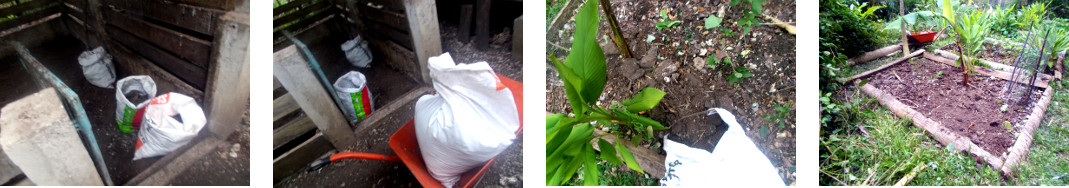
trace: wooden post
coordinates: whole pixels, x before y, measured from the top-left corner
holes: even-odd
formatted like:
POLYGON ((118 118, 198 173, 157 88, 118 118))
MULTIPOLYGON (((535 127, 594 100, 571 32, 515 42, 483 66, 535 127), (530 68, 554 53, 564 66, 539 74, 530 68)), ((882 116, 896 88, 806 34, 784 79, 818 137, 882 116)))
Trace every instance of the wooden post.
POLYGON ((512 44, 512 57, 516 59, 522 59, 523 53, 523 19, 522 15, 514 20, 514 26, 512 44))
POLYGON ((488 45, 489 29, 489 13, 491 1, 489 0, 477 0, 476 23, 476 34, 475 45, 478 50, 483 50, 487 49, 488 45))
POLYGON ((332 143, 335 148, 346 148, 355 143, 355 138, 348 122, 340 111, 336 107, 332 98, 322 86, 319 82, 302 55, 297 51, 297 47, 292 45, 279 51, 274 54, 273 72, 280 82, 289 92, 301 107, 312 120, 325 137, 332 143))
MULTIPOLYGON (((905 24, 905 20, 903 17, 903 21, 901 23, 901 43, 903 50, 904 54, 910 54, 909 46, 907 36, 906 26, 905 24)), ((899 0, 900 8, 900 18, 904 16, 904 0, 899 0)))
POLYGON ((250 40, 249 23, 249 17, 248 13, 228 12, 221 17, 216 32, 213 53, 213 61, 210 65, 208 82, 205 91, 205 104, 208 117, 210 132, 217 138, 224 139, 240 126, 242 115, 249 103, 249 44, 250 40))
POLYGON ((407 18, 413 43, 413 51, 415 52, 418 64, 418 69, 421 75, 415 75, 422 77, 422 82, 429 85, 431 82, 427 66, 428 60, 431 56, 436 56, 442 54, 442 48, 438 22, 436 5, 434 0, 405 0, 404 3, 406 9, 405 13, 407 18))
POLYGON ((461 5, 460 11, 459 30, 458 36, 461 43, 465 43, 469 42, 471 33, 471 25, 472 19, 473 5, 469 4, 461 5))
POLYGON ((558 31, 562 28, 564 24, 570 20, 574 14, 574 10, 582 3, 582 0, 568 0, 565 4, 563 8, 558 12, 557 16, 553 18, 550 25, 547 29, 547 35, 553 36, 557 35, 558 31))

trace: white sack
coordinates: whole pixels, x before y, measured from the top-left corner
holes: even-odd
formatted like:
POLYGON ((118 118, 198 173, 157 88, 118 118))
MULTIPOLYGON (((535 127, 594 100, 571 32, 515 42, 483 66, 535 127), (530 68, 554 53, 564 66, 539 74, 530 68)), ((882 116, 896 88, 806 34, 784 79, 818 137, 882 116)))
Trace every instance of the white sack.
POLYGON ((665 135, 664 149, 667 153, 665 163, 666 169, 664 179, 660 180, 662 186, 725 187, 777 187, 785 186, 776 169, 769 160, 756 146, 751 139, 746 136, 744 131, 730 112, 720 108, 706 115, 718 113, 722 119, 729 127, 727 131, 721 138, 711 153, 699 148, 693 148, 671 140, 665 135))
POLYGON ((473 168, 480 166, 507 148, 515 137, 515 132, 519 127, 519 118, 511 91, 507 88, 499 88, 499 81, 493 71, 486 62, 455 65, 450 55, 446 53, 440 56, 430 58, 428 64, 436 95, 424 95, 417 102, 415 108, 415 128, 418 141, 427 167, 433 177, 447 187, 452 187, 459 179, 461 174, 473 168))
POLYGON ((165 155, 174 150, 186 144, 195 137, 200 130, 206 125, 206 119, 203 110, 191 97, 177 93, 172 92, 157 97, 145 108, 145 116, 143 126, 139 131, 139 139, 143 144, 135 150, 134 160, 145 158, 165 155), (180 114, 181 122, 174 118, 176 114, 180 114))
POLYGON ((352 64, 357 67, 364 68, 368 68, 369 64, 372 60, 372 55, 368 47, 368 43, 360 36, 354 37, 354 39, 347 41, 341 45, 342 50, 345 54, 348 61, 352 64))
POLYGON ((98 87, 105 88, 113 88, 112 84, 114 83, 116 75, 114 67, 112 64, 112 56, 106 53, 103 47, 98 47, 90 51, 86 51, 79 55, 78 61, 81 66, 83 74, 90 83, 98 87))

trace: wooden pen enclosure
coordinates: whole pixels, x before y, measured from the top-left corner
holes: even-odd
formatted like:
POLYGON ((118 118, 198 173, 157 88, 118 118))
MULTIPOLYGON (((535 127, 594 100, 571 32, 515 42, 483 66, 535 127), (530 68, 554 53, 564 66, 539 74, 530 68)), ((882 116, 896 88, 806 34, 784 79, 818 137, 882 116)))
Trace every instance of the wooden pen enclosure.
MULTIPOLYGON (((16 54, 14 47, 6 42, 15 42, 23 44, 64 82, 74 85, 86 82, 77 63, 77 53, 102 46, 113 58, 117 80, 132 75, 149 75, 157 85, 157 95, 172 91, 193 97, 205 111, 208 123, 195 140, 163 157, 146 160, 131 161, 133 149, 125 147, 136 142, 136 134, 118 133, 114 119, 115 102, 114 89, 71 86, 81 97, 97 135, 101 145, 123 145, 114 147, 102 147, 114 185, 164 185, 190 165, 188 161, 195 160, 209 151, 198 148, 213 148, 237 129, 248 103, 249 89, 249 0, 0 0, 0 37, 5 43, 0 44, 0 57, 9 59, 16 54)), ((2 63, 18 65, 18 61, 2 63)), ((12 92, 7 95, 17 95, 21 92, 12 92)), ((0 105, 8 103, 0 99, 0 105)))

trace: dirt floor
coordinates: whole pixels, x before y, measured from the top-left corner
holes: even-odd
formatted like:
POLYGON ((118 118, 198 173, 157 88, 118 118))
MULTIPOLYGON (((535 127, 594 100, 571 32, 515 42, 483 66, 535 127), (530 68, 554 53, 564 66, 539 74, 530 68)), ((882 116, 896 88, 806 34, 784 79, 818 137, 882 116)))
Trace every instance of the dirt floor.
MULTIPOLYGON (((121 133, 115 125, 114 116, 115 104, 114 89, 100 88, 92 85, 85 79, 77 62, 77 56, 87 48, 78 40, 71 36, 62 36, 37 46, 28 47, 29 51, 46 67, 67 84, 72 90, 78 94, 93 126, 93 131, 114 184, 122 185, 162 157, 156 157, 132 161, 137 133, 121 133)), ((12 93, 5 94, 1 98, 6 104, 11 96, 19 96, 37 86, 21 66, 16 56, 4 58, 5 66, 11 67, 3 69, 10 74, 3 74, 5 78, 0 80, 4 82, 14 82, 9 85, 15 88, 12 93)), ((245 154, 241 157, 227 160, 215 160, 207 162, 209 171, 217 170, 219 166, 224 166, 234 172, 235 176, 239 177, 243 174, 243 178, 233 178, 237 182, 231 185, 248 185, 248 132, 246 119, 245 137, 244 141, 233 141, 241 144, 245 154)), ((215 182, 219 176, 201 173, 193 173, 183 178, 191 180, 203 180, 209 182, 215 182)), ((117 70, 117 79, 130 75, 121 70, 117 70)))
POLYGON ((1031 97, 1032 102, 1022 108, 1010 108, 1005 112, 1000 111, 1001 106, 1006 102, 998 97, 1007 81, 1001 79, 975 74, 969 78, 969 86, 961 86, 962 78, 960 69, 944 64, 922 58, 915 58, 912 63, 904 62, 872 75, 868 82, 882 90, 889 92, 905 104, 912 107, 920 112, 925 116, 948 128, 957 134, 967 137, 981 147, 994 155, 999 156, 1014 144, 1015 137, 1012 131, 1005 128, 1004 123, 1008 122, 1017 125, 1024 121, 1026 116, 1032 112, 1032 107, 1041 95, 1042 89, 1037 90, 1031 97))
MULTIPOLYGON (((281 187, 419 187, 420 185, 408 168, 403 163, 352 159, 337 161, 315 171, 301 172, 275 185, 281 187)), ((308 47, 316 56, 328 78, 335 79, 349 70, 357 70, 363 73, 371 80, 369 84, 377 108, 387 104, 416 86, 414 81, 396 76, 401 74, 391 69, 384 62, 374 61, 369 69, 356 68, 348 63, 338 46, 347 39, 339 34, 334 34, 320 44, 308 47)), ((441 24, 443 52, 449 52, 456 63, 472 63, 486 60, 497 73, 522 82, 522 64, 520 60, 511 57, 510 42, 492 44, 490 49, 483 51, 475 50, 471 43, 465 44, 457 40, 455 25, 441 24)), ((522 183, 522 140, 522 133, 508 149, 501 153, 475 187, 520 187, 522 183)), ((382 154, 395 154, 388 146, 388 138, 404 124, 413 118, 413 107, 416 101, 411 101, 394 114, 379 127, 369 130, 367 135, 357 137, 357 144, 351 148, 338 149, 337 152, 360 152, 382 154)), ((492 36, 502 36, 502 33, 492 33, 492 36)))
MULTIPOLYGON (((715 143, 717 130, 710 130, 713 118, 698 115, 713 107, 723 108, 735 114, 747 133, 778 169, 786 185, 795 182, 795 129, 793 108, 795 92, 795 37, 778 27, 767 25, 755 26, 749 35, 741 36, 743 29, 734 24, 743 14, 743 7, 728 7, 729 0, 698 0, 694 1, 613 1, 612 6, 623 34, 634 54, 635 59, 623 59, 608 40, 610 31, 602 18, 598 40, 606 53, 608 72, 607 85, 598 103, 603 106, 628 99, 644 87, 659 88, 667 93, 662 102, 645 115, 663 123, 672 129, 657 132, 657 138, 670 132, 684 138, 694 139, 686 143, 715 143), (731 86, 726 80, 732 69, 722 64, 708 68, 705 60, 714 56, 728 57, 738 66, 746 66, 755 76, 746 78, 731 86), (666 7, 673 20, 683 21, 681 25, 658 31, 654 22, 661 20, 660 11, 666 7), (704 29, 704 19, 717 13, 721 8, 725 11, 721 28, 704 29), (787 106, 792 112, 785 117, 764 118, 775 113, 775 106, 787 106), (773 121, 780 118, 789 123, 782 127, 773 121), (651 35, 654 41, 645 42, 651 35), (704 131, 683 131, 679 130, 708 130, 704 131)), ((547 59, 547 112, 561 113, 570 111, 561 80, 547 59)), ((548 51, 563 61, 574 27, 574 18, 559 32, 547 35, 548 51)), ((763 13, 786 22, 795 22, 795 1, 770 0, 764 4, 763 13)), ((653 143, 642 143, 646 147, 663 153, 659 139, 653 143)), ((761 22, 771 22, 761 18, 761 22)))
POLYGON ((206 185, 223 186, 246 186, 250 185, 250 142, 249 112, 247 105, 241 124, 242 126, 228 137, 216 150, 202 157, 202 163, 192 165, 171 181, 171 185, 186 186, 202 186, 206 185))

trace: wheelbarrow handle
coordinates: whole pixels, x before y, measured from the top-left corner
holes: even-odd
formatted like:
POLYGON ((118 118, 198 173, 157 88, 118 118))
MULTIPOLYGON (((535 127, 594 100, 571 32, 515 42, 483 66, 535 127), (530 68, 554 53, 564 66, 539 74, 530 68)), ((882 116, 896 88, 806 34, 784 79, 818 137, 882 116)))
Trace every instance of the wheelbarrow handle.
POLYGON ((394 162, 402 162, 397 155, 387 155, 366 153, 354 152, 343 152, 341 153, 334 154, 328 157, 321 158, 314 161, 306 167, 306 171, 314 171, 319 169, 334 161, 345 159, 365 159, 385 161, 394 162))

